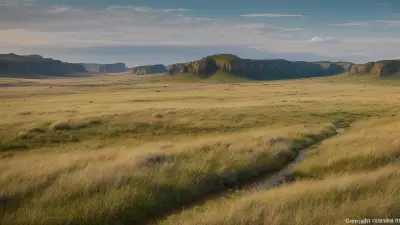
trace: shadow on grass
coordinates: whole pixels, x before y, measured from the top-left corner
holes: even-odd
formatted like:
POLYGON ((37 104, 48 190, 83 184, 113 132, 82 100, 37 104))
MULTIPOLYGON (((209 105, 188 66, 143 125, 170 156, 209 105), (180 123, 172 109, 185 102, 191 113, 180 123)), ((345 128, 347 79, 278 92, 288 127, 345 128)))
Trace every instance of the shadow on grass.
MULTIPOLYGON (((119 212, 119 214, 107 218, 117 218, 119 224, 151 224, 173 214, 177 213, 186 208, 203 203, 207 201, 227 195, 233 190, 237 189, 246 188, 249 184, 254 183, 267 176, 279 171, 293 161, 301 150, 307 148, 337 134, 334 129, 329 129, 317 134, 307 135, 300 139, 294 140, 291 151, 286 154, 279 154, 278 158, 271 160, 270 155, 262 155, 258 158, 257 163, 253 163, 247 167, 240 168, 236 170, 237 174, 236 182, 227 183, 221 181, 221 177, 216 174, 194 174, 190 177, 193 177, 194 186, 184 187, 175 186, 174 184, 153 184, 146 186, 146 190, 152 191, 152 199, 132 199, 131 206, 119 212)), ((92 223, 98 223, 105 224, 116 221, 110 220, 104 223, 102 219, 92 223)), ((75 224, 80 224, 78 220, 75 224)))

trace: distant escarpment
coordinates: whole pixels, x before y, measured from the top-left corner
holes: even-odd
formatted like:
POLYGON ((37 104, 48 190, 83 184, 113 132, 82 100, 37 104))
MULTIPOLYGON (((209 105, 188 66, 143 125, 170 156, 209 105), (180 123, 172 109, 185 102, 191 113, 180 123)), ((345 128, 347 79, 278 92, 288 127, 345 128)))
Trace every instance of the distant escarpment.
POLYGON ((84 66, 85 70, 89 71, 87 72, 92 72, 94 73, 99 72, 101 66, 105 65, 104 64, 90 63, 81 63, 82 66, 84 66))
POLYGON ((140 66, 132 68, 131 72, 137 75, 157 74, 160 73, 167 73, 167 69, 164 65, 160 64, 155 64, 157 65, 152 65, 140 66))
POLYGON ((124 63, 117 63, 113 64, 109 64, 101 65, 98 72, 103 73, 116 73, 125 72, 129 71, 129 70, 124 63))
POLYGON ((11 53, 9 54, 0 54, 0 74, 36 74, 52 76, 63 76, 72 73, 78 73, 87 72, 83 66, 79 64, 69 63, 63 62, 59 60, 55 60, 50 58, 44 58, 39 55, 32 55, 22 56, 11 53))
POLYGON ((355 65, 351 68, 350 73, 353 74, 371 74, 382 77, 400 75, 400 60, 382 60, 384 61, 370 62, 366 64, 361 64, 355 65))
POLYGON ((272 60, 260 60, 242 59, 234 55, 226 54, 221 54, 205 57, 200 60, 192 62, 170 65, 168 73, 171 75, 183 73, 191 73, 203 77, 208 77, 219 71, 250 79, 259 80, 289 79, 294 78, 302 78, 324 76, 334 75, 346 72, 350 69, 353 64, 346 62, 294 62, 280 59, 272 60))

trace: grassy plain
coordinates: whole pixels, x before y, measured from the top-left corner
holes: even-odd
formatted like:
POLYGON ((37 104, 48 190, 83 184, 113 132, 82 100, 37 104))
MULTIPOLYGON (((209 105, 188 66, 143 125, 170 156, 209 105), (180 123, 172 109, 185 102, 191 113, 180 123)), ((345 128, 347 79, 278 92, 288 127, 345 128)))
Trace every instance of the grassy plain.
POLYGON ((297 167, 291 178, 297 182, 272 190, 262 191, 254 195, 242 194, 232 199, 221 198, 176 214, 159 223, 164 224, 343 224, 345 218, 379 217, 400 217, 399 181, 400 129, 399 118, 400 84, 395 81, 377 81, 371 77, 356 78, 343 75, 323 78, 263 82, 244 81, 236 78, 230 82, 224 74, 218 74, 218 79, 202 80, 185 75, 176 77, 120 75, 81 78, 43 79, 24 79, 2 78, 0 84, 0 224, 144 224, 175 211, 186 205, 225 189, 251 181, 260 176, 274 173, 293 160, 301 149, 325 139, 321 144, 311 150, 306 160, 297 167), (352 124, 345 133, 332 137, 335 129, 352 124), (275 143, 271 139, 281 140, 275 143))

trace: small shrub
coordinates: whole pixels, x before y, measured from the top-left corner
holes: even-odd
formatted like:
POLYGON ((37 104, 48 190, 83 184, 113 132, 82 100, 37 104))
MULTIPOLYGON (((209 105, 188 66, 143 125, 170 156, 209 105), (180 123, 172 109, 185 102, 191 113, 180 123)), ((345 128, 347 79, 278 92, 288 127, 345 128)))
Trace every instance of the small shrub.
POLYGON ((24 112, 17 113, 19 114, 17 115, 28 116, 26 115, 31 115, 32 113, 33 112, 26 111, 24 112))
POLYGON ((94 125, 99 125, 103 123, 103 121, 96 119, 92 119, 94 120, 91 120, 87 123, 94 125))
POLYGON ((0 144, 0 151, 12 151, 21 150, 25 150, 29 147, 27 145, 18 143, 14 144, 13 143, 9 144, 0 144))
POLYGON ((32 127, 34 128, 30 128, 26 130, 26 132, 33 133, 45 133, 46 131, 46 129, 38 127, 32 127))
POLYGON ((153 117, 158 118, 162 118, 165 116, 161 113, 155 113, 154 112, 153 117))

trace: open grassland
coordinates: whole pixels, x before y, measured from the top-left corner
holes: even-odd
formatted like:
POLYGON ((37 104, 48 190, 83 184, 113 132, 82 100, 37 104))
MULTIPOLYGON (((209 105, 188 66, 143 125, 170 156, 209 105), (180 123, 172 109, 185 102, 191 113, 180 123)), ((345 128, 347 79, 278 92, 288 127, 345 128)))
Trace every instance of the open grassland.
POLYGON ((346 217, 400 217, 399 180, 400 131, 399 118, 400 87, 394 81, 388 85, 369 78, 356 83, 344 76, 296 80, 261 82, 237 80, 230 81, 224 74, 217 74, 217 79, 203 80, 184 75, 176 77, 122 75, 79 78, 47 79, 43 80, 0 78, 0 224, 145 224, 173 212, 177 214, 159 223, 177 224, 343 224, 346 217), (179 214, 176 210, 228 188, 236 187, 280 170, 297 157, 299 151, 322 141, 321 144, 310 150, 306 160, 299 164, 290 178, 295 183, 272 190, 262 191, 255 194, 241 194, 233 199, 218 198, 213 201, 185 211, 179 214), (345 132, 334 137, 335 129, 350 126, 345 132))

